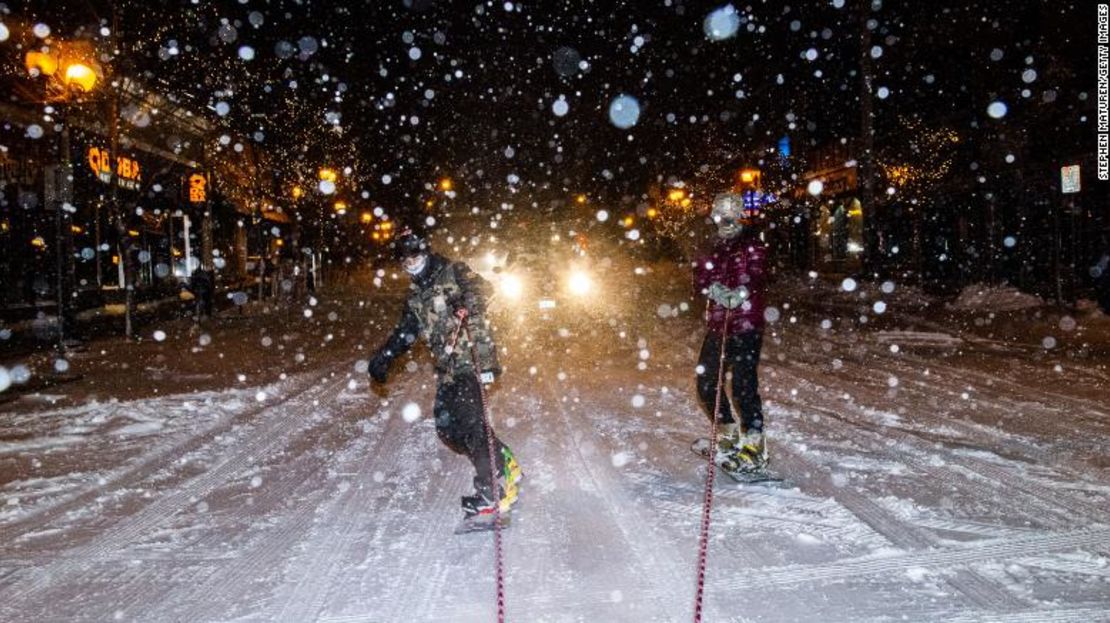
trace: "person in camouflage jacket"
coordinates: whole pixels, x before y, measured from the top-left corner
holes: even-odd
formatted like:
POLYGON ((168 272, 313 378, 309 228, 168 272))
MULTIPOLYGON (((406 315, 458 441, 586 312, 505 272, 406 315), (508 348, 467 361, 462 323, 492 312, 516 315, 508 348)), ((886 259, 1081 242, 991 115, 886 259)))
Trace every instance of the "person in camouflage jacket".
POLYGON ((395 242, 398 256, 412 281, 400 319, 388 338, 369 361, 368 372, 375 381, 385 384, 391 362, 411 348, 419 337, 423 337, 432 355, 437 376, 437 387, 433 411, 438 437, 449 449, 467 457, 475 469, 474 494, 462 497, 464 511, 468 516, 489 511, 499 499, 502 512, 514 503, 521 476, 520 469, 510 449, 493 433, 495 466, 490 464, 481 385, 491 383, 502 373, 486 311, 486 302, 492 292, 488 282, 462 262, 452 262, 431 250, 425 239, 409 230, 402 230, 395 242))

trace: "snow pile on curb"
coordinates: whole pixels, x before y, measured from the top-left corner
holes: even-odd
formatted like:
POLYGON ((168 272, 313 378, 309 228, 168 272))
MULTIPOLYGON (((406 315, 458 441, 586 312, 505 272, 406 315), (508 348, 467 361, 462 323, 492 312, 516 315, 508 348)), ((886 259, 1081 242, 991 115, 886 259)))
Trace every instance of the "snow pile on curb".
POLYGON ((947 305, 948 309, 959 310, 992 311, 1016 311, 1044 306, 1044 301, 1036 296, 1022 292, 1011 286, 990 286, 982 284, 974 284, 964 288, 956 299, 947 305))

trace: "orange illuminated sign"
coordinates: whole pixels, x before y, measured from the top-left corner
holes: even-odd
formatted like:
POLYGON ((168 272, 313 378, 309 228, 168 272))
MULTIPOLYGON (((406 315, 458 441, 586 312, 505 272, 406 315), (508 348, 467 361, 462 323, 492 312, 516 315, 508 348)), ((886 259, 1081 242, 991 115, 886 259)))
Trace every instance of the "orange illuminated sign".
MULTIPOLYGON (((117 183, 122 187, 134 190, 138 189, 141 178, 141 168, 137 160, 124 156, 119 156, 115 160, 117 183)), ((112 159, 109 151, 92 145, 86 152, 86 159, 89 166, 99 180, 105 183, 110 183, 112 168, 112 159)))
POLYGON ((188 200, 192 203, 200 203, 206 201, 207 197, 207 179, 202 173, 194 173, 188 177, 188 200))

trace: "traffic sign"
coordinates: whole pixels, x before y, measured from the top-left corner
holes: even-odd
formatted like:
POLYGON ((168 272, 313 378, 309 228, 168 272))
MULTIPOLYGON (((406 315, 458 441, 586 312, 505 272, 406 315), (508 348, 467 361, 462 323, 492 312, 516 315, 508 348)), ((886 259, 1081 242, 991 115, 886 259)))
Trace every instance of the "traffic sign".
POLYGON ((1081 190, 1080 165, 1069 165, 1061 167, 1061 192, 1065 194, 1077 193, 1081 190))

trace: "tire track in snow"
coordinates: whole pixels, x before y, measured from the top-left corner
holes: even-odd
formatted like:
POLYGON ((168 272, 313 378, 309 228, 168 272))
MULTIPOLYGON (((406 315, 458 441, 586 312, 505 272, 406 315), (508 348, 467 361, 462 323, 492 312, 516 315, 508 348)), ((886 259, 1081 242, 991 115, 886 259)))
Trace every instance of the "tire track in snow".
MULTIPOLYGON (((798 484, 821 491, 830 496, 896 546, 905 549, 927 549, 941 545, 941 540, 932 533, 901 520, 860 492, 848 487, 839 487, 826 478, 813 475, 798 480, 798 484)), ((946 583, 957 592, 963 594, 978 606, 1005 611, 1017 609, 1026 605, 1024 600, 973 569, 958 569, 954 578, 945 578, 946 583)), ((787 462, 793 465, 805 465, 809 468, 793 469, 793 473, 821 474, 822 470, 818 465, 781 446, 777 453, 788 455, 787 462)))
MULTIPOLYGON (((584 445, 575 433, 575 427, 571 426, 571 419, 585 420, 590 426, 580 427, 584 430, 594 430, 587 416, 576 417, 559 397, 553 383, 549 381, 542 388, 558 412, 554 419, 563 430, 563 441, 559 446, 563 450, 571 449, 581 469, 576 474, 580 482, 589 483, 585 490, 593 490, 599 499, 605 503, 605 512, 596 515, 611 518, 637 565, 646 568, 646 573, 636 574, 656 584, 652 592, 658 597, 656 602, 666 614, 666 620, 681 620, 689 615, 688 608, 692 608, 694 581, 692 564, 687 567, 687 561, 669 546, 670 541, 657 532, 655 519, 644 516, 637 501, 627 494, 621 483, 623 477, 614 475, 609 457, 599 458, 597 450, 591 445, 584 445), (676 572, 678 568, 690 568, 691 574, 686 577, 676 572), (685 591, 677 590, 684 585, 690 588, 685 591)), ((691 534, 691 543, 695 543, 694 534, 691 534)))
MULTIPOLYGON (((282 415, 266 419, 252 437, 228 458, 204 473, 194 477, 168 494, 157 499, 87 544, 70 549, 49 563, 28 571, 13 583, 0 589, 0 613, 11 613, 15 602, 31 598, 55 585, 64 584, 75 576, 87 571, 94 562, 109 558, 190 504, 192 499, 204 497, 228 480, 262 459, 302 428, 305 419, 300 409, 287 408, 282 415)), ((313 407, 310 398, 329 394, 346 383, 346 376, 341 376, 337 380, 321 385, 312 385, 276 404, 288 406, 304 403, 310 411, 313 407)), ((314 377, 318 380, 347 365, 328 367, 328 372, 314 377)), ((203 434, 204 439, 194 443, 198 448, 207 441, 208 434, 203 434)))
MULTIPOLYGON (((898 576, 915 567, 943 570, 986 562, 1017 559, 1038 555, 1046 552, 1069 550, 1100 545, 1110 537, 1110 529, 1102 526, 1066 532, 1032 536, 1024 538, 979 541, 963 547, 937 549, 886 556, 871 555, 826 563, 765 568, 758 574, 741 573, 719 576, 710 580, 710 584, 721 589, 729 588, 734 590, 780 588, 817 582, 836 582, 881 575, 898 576)), ((1015 608, 1016 613, 1024 608, 1015 608)))
MULTIPOLYGON (((320 510, 323 521, 318 524, 304 544, 307 555, 307 564, 300 564, 292 589, 283 589, 284 598, 280 606, 275 608, 274 620, 295 622, 316 620, 325 608, 329 592, 337 586, 336 579, 344 569, 343 558, 351 555, 352 545, 360 535, 367 537, 358 530, 372 524, 372 520, 381 516, 373 511, 375 506, 389 510, 396 509, 399 505, 392 503, 392 498, 407 488, 403 482, 398 484, 390 498, 375 505, 371 503, 380 497, 382 488, 374 485, 373 474, 387 462, 396 461, 398 457, 391 449, 407 447, 414 443, 413 438, 425 432, 393 415, 386 423, 386 429, 378 435, 374 445, 358 465, 354 480, 360 483, 320 510)), ((415 519, 412 515, 403 532, 408 532, 415 519)), ((431 481, 425 480, 425 485, 432 486, 431 481)))
POLYGON ((308 376, 297 381, 280 402, 264 404, 235 414, 229 414, 214 425, 185 440, 179 444, 164 448, 128 467, 105 483, 48 506, 37 509, 11 522, 0 527, 0 542, 12 543, 27 532, 37 530, 82 507, 114 492, 133 487, 166 465, 172 465, 177 458, 197 450, 238 425, 251 420, 271 409, 277 404, 288 403, 298 399, 340 367, 336 366, 320 374, 308 376))
MULTIPOLYGON (((982 499, 990 499, 998 495, 1000 488, 1032 498, 1037 507, 1034 512, 1027 513, 1028 518, 1035 523, 1047 517, 1055 517, 1060 521, 1073 521, 1078 517, 1093 521, 1104 514, 1102 509, 1063 491, 1056 491, 1006 472, 985 461, 948 449, 945 453, 945 468, 935 467, 911 453, 899 454, 899 460, 934 479, 956 488, 973 487, 982 499), (953 474, 950 465, 960 466, 971 478, 957 481, 953 474)), ((851 426, 882 444, 897 441, 915 452, 927 455, 938 453, 937 443, 916 431, 878 425, 865 412, 859 417, 848 416, 847 411, 863 412, 864 407, 855 402, 843 403, 839 409, 820 406, 818 399, 806 400, 784 396, 784 402, 793 402, 801 409, 819 412, 823 415, 851 426)), ((812 387, 816 396, 836 394, 831 388, 818 385, 792 372, 778 368, 779 374, 794 378, 789 380, 796 387, 812 387)), ((952 421, 945 420, 945 425, 953 425, 952 421)))
MULTIPOLYGON (((272 518, 280 502, 296 499, 297 506, 277 519, 276 526, 247 546, 243 555, 216 567, 202 583, 184 587, 171 593, 156 606, 158 613, 174 612, 177 620, 217 620, 229 614, 219 607, 240 606, 245 590, 244 584, 258 581, 266 572, 282 566, 291 556, 292 544, 312 529, 313 518, 320 512, 318 506, 331 493, 320 488, 319 483, 309 477, 329 468, 329 464, 310 450, 288 462, 281 463, 282 477, 269 482, 265 495, 253 497, 254 504, 236 509, 223 523, 262 513, 264 518, 272 518)), ((325 441, 351 444, 351 439, 361 439, 363 435, 372 434, 374 439, 369 449, 361 448, 359 456, 373 456, 382 444, 382 437, 377 430, 370 432, 351 421, 347 430, 334 425, 333 419, 343 415, 324 416, 318 426, 305 432, 305 436, 315 437, 321 430, 325 441)), ((217 541, 225 538, 219 530, 213 530, 208 540, 217 541)), ((151 619, 141 612, 137 620, 151 619)), ((320 447, 318 438, 310 445, 320 447)), ((331 402, 337 402, 341 396, 336 396, 331 402)))

